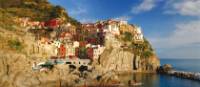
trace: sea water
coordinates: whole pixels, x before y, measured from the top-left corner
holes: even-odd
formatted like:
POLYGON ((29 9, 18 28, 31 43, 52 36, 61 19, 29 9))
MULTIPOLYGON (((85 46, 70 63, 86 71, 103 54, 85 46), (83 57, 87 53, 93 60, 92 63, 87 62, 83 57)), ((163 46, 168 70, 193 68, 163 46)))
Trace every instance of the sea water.
MULTIPOLYGON (((144 84, 140 86, 135 86, 138 87, 200 87, 200 81, 196 81, 187 79, 180 78, 172 76, 165 75, 153 74, 149 74, 135 73, 137 74, 125 75, 120 76, 121 81, 127 85, 128 84, 128 80, 135 80, 137 82, 141 82, 144 84)), ((192 72, 200 72, 200 59, 161 59, 161 65, 166 64, 173 64, 171 65, 175 68, 174 69, 185 71, 192 72)))

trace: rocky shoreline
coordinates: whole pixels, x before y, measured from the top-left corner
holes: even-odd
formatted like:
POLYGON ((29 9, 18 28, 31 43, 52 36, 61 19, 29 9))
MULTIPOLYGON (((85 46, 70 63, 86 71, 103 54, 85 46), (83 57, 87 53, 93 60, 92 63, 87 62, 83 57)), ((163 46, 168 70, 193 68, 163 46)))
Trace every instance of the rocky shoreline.
POLYGON ((200 81, 200 73, 198 72, 188 72, 182 71, 174 70, 170 64, 166 64, 162 66, 158 69, 158 73, 161 74, 173 76, 180 78, 188 79, 193 80, 200 81))
MULTIPOLYGON (((55 67, 51 70, 46 71, 42 72, 38 71, 33 71, 31 68, 32 65, 35 58, 26 58, 25 56, 17 54, 10 56, 5 53, 1 53, 1 54, 5 54, 0 60, 1 62, 0 67, 2 68, 0 71, 0 77, 1 75, 0 83, 0 87, 72 87, 83 86, 85 85, 95 87, 94 85, 99 86, 115 87, 120 85, 121 87, 122 83, 120 80, 119 75, 125 74, 129 74, 134 73, 131 71, 124 73, 125 71, 124 72, 110 71, 104 71, 104 68, 96 66, 96 68, 91 72, 87 72, 83 71, 84 75, 81 76, 81 72, 80 72, 76 69, 77 70, 70 71, 68 65, 59 64, 54 66, 55 67)), ((36 61, 40 61, 42 60, 38 60, 36 61)))

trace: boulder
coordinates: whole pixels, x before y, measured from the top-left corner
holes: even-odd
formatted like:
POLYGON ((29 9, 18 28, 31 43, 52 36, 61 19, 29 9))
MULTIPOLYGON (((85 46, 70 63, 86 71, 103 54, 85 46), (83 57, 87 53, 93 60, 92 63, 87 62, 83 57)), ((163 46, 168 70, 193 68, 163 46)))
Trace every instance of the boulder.
POLYGON ((161 66, 160 67, 158 70, 159 73, 168 73, 168 72, 173 70, 173 69, 172 65, 168 64, 163 64, 165 65, 161 66))

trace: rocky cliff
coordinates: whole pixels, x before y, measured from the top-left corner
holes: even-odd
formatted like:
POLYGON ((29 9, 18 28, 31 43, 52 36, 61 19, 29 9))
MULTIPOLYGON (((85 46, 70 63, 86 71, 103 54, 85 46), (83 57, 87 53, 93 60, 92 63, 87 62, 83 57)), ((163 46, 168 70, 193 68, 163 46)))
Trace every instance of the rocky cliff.
MULTIPOLYGON (((119 36, 115 36, 107 33, 105 43, 106 48, 103 53, 100 57, 99 62, 100 66, 106 71, 112 70, 122 72, 156 72, 156 69, 160 66, 160 62, 158 58, 155 53, 154 53, 150 44, 145 38, 144 41, 136 43, 133 39, 131 39, 128 41, 124 41, 123 38, 123 34, 119 36)), ((130 27, 129 23, 127 26, 129 26, 129 29, 119 29, 121 30, 132 33, 135 27, 130 27)))
POLYGON ((121 72, 156 72, 156 70, 160 65, 159 59, 155 56, 152 56, 147 59, 140 58, 137 60, 137 58, 134 53, 132 53, 129 51, 124 50, 119 48, 115 49, 106 49, 102 55, 101 54, 100 64, 105 71, 113 70, 121 72), (136 60, 137 61, 139 62, 137 64, 136 60), (137 66, 139 67, 136 67, 137 66))
POLYGON ((103 68, 107 71, 108 70, 124 71, 132 71, 133 69, 133 64, 134 54, 128 51, 124 51, 124 50, 119 48, 116 48, 112 49, 106 49, 102 55, 101 56, 100 64, 101 64, 103 68))

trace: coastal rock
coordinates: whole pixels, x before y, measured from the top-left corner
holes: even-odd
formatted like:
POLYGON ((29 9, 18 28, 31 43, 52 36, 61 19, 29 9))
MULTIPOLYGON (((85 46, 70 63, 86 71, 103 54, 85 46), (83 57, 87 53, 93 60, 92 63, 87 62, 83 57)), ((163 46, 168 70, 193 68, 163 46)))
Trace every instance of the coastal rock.
POLYGON ((145 60, 143 64, 144 65, 141 65, 143 71, 148 71, 153 72, 151 71, 155 72, 160 66, 160 61, 157 56, 153 55, 154 56, 150 56, 150 57, 146 59, 142 59, 140 60, 145 60))
POLYGON ((132 71, 133 69, 133 62, 134 54, 127 51, 123 51, 125 50, 119 48, 115 49, 106 49, 102 55, 101 56, 100 62, 102 67, 103 67, 105 71, 113 70, 120 71, 124 71, 124 72, 128 71, 132 71))
POLYGON ((144 71, 151 72, 155 72, 160 65, 160 62, 156 56, 153 56, 147 59, 142 59, 144 58, 139 59, 138 69, 134 69, 134 65, 137 64, 133 61, 135 60, 134 53, 132 53, 129 51, 128 51, 118 48, 114 49, 106 49, 102 55, 101 54, 100 63, 102 68, 106 71, 114 70, 120 72, 133 72, 131 71, 140 72, 144 71))
POLYGON ((168 73, 173 70, 173 69, 172 65, 168 64, 164 64, 164 65, 159 67, 158 70, 159 73, 168 73))

